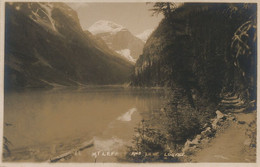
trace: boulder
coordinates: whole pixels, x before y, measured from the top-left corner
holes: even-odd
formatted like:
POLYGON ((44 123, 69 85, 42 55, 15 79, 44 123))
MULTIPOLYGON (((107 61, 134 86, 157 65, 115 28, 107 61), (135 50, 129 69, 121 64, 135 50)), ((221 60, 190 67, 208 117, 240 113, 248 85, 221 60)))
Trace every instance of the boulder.
POLYGON ((216 119, 218 118, 214 119, 214 121, 212 123, 212 127, 215 131, 217 128, 220 124, 219 121, 220 123, 220 119, 216 119))
POLYGON ((187 155, 191 154, 194 150, 196 147, 196 145, 193 145, 195 144, 191 142, 193 141, 187 140, 182 150, 182 154, 183 153, 187 155))
POLYGON ((187 140, 184 146, 185 147, 190 147, 191 141, 189 140, 187 140))
POLYGON ((203 129, 206 129, 209 125, 209 123, 205 123, 203 126, 203 129))
POLYGON ((202 136, 201 135, 197 135, 195 139, 201 140, 202 138, 202 136))
POLYGON ((235 121, 236 121, 236 118, 234 116, 230 116, 229 115, 228 120, 235 121))
POLYGON ((216 111, 217 119, 225 119, 226 117, 226 115, 222 113, 218 110, 216 111))
POLYGON ((204 138, 212 135, 212 132, 210 127, 207 127, 206 130, 205 130, 201 132, 201 136, 204 138))
POLYGON ((212 119, 212 129, 216 130, 217 128, 220 124, 222 122, 227 119, 227 115, 222 113, 218 110, 216 112, 217 117, 214 119, 212 119))
POLYGON ((213 124, 211 124, 213 129, 217 129, 218 124, 217 126, 218 123, 218 119, 216 119, 211 123, 213 124))
POLYGON ((198 145, 199 144, 201 139, 201 135, 197 135, 191 142, 191 146, 198 145))
POLYGON ((210 138, 208 137, 204 138, 201 140, 201 142, 202 144, 207 143, 209 142, 210 138))

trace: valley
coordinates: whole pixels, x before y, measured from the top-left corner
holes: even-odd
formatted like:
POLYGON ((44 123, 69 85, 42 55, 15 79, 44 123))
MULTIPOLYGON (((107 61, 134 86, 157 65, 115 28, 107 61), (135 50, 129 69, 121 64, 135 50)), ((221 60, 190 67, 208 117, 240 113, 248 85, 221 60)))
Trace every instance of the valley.
POLYGON ((257 3, 182 3, 166 2, 144 3, 109 3, 15 2, 5 2, 4 99, 3 162, 82 162, 101 163, 105 162, 152 163, 213 162, 256 162, 257 69, 257 3))

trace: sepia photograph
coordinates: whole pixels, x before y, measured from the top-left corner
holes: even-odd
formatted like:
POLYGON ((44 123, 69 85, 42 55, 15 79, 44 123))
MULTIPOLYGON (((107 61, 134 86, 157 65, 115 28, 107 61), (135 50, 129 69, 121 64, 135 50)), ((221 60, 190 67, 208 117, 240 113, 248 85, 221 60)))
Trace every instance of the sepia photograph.
POLYGON ((191 2, 171 1, 131 2, 45 1, 2 1, 3 17, 1 30, 3 35, 3 68, 3 106, 1 167, 7 164, 36 163, 57 164, 101 163, 132 164, 154 163, 158 164, 211 163, 248 163, 257 165, 257 21, 257 2, 191 2))

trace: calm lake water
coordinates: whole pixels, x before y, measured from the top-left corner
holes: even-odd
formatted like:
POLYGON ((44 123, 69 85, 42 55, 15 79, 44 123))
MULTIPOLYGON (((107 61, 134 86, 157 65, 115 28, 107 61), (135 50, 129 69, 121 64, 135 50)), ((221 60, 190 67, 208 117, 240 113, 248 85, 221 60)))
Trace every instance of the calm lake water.
POLYGON ((8 124, 4 126, 4 135, 12 144, 8 145, 12 154, 4 159, 7 161, 44 161, 67 151, 79 145, 83 142, 93 139, 96 150, 107 150, 112 149, 116 146, 122 146, 131 142, 134 133, 134 129, 140 121, 145 113, 160 108, 165 100, 165 91, 161 89, 144 89, 116 87, 104 87, 100 86, 81 89, 37 90, 13 92, 9 92, 5 94, 4 103, 4 122, 8 124))

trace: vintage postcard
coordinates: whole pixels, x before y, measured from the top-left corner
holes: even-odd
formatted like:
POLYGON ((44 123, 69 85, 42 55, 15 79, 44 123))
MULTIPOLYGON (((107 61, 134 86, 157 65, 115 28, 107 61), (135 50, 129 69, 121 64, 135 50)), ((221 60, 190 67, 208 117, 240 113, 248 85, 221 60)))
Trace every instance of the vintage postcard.
POLYGON ((186 165, 195 166, 220 165, 226 163, 231 166, 257 166, 257 26, 258 22, 256 1, 233 2, 199 1, 194 2, 177 1, 26 1, 1 1, 1 24, 2 110, 1 162, 0 166, 29 166, 61 164, 66 165, 140 165, 186 165))

